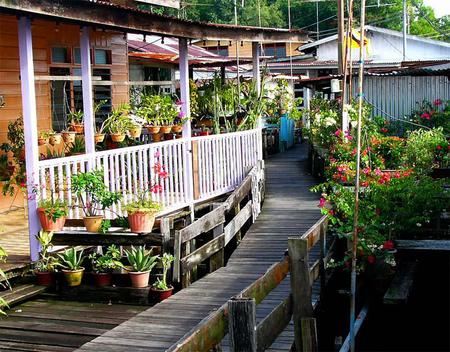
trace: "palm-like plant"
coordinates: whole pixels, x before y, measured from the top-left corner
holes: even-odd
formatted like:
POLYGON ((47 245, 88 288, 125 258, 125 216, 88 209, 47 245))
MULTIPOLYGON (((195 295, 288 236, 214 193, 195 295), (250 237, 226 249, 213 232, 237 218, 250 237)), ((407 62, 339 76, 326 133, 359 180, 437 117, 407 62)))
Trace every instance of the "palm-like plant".
POLYGON ((65 269, 71 271, 75 271, 83 268, 82 267, 81 265, 84 259, 84 255, 83 254, 84 250, 77 251, 73 247, 68 249, 64 252, 60 254, 58 254, 59 261, 59 265, 65 269))
POLYGON ((151 251, 147 251, 144 246, 134 247, 132 246, 131 250, 125 250, 125 253, 130 264, 133 272, 150 272, 154 267, 157 263, 159 256, 152 256, 151 251))

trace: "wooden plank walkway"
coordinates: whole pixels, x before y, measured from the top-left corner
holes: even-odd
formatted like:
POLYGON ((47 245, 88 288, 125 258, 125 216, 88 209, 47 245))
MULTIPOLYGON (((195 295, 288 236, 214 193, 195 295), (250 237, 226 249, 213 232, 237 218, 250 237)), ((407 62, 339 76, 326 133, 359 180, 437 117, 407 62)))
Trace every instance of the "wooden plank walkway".
MULTIPOLYGON (((275 156, 267 162, 267 192, 262 212, 245 236, 243 240, 231 257, 226 266, 199 280, 165 301, 139 314, 81 347, 79 351, 146 351, 162 351, 174 344, 210 313, 223 305, 228 299, 237 294, 265 273, 272 264, 280 261, 287 247, 287 237, 295 235, 301 235, 320 219, 321 215, 317 207, 318 201, 317 196, 309 192, 309 187, 315 183, 314 179, 306 173, 306 164, 307 146, 299 145, 285 153, 275 156)), ((259 321, 289 294, 289 277, 279 287, 272 291, 266 299, 258 307, 257 314, 259 321)), ((289 327, 274 344, 273 350, 287 350, 293 334, 289 327)), ((311 261, 317 259, 318 251, 311 250, 310 257, 311 261)), ((226 340, 223 345, 226 349, 226 340)))
POLYGON ((114 305, 73 302, 44 299, 37 299, 12 307, 8 312, 8 317, 0 319, 0 351, 48 351, 61 352, 72 351, 87 342, 93 339, 146 309, 146 307, 126 305, 114 305))

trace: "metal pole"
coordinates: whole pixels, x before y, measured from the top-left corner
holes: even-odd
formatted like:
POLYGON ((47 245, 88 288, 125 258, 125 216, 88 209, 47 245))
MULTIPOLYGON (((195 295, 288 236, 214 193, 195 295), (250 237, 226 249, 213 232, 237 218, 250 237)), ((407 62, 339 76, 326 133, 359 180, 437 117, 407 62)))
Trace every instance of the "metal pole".
MULTIPOLYGON (((179 38, 179 61, 180 83, 180 98, 183 103, 181 108, 185 118, 190 118, 190 103, 189 80, 189 73, 188 50, 188 43, 186 38, 179 38)), ((185 138, 191 137, 191 124, 188 120, 183 126, 182 137, 185 138)))
POLYGON ((319 32, 319 2, 316 2, 316 39, 318 40, 320 39, 319 32))
POLYGON ((363 102, 363 88, 364 66, 365 16, 365 0, 361 0, 360 40, 359 63, 358 94, 358 113, 357 136, 356 172, 355 189, 355 197, 354 220, 353 225, 352 248, 351 275, 351 291, 350 314, 350 343, 351 351, 355 352, 355 333, 354 329, 355 321, 356 281, 356 267, 357 263, 356 256, 357 251, 358 231, 359 195, 360 184, 359 180, 360 174, 361 144, 361 131, 363 102))
POLYGON ((81 30, 80 45, 80 51, 82 75, 82 85, 83 107, 85 131, 84 130, 86 151, 87 154, 95 153, 95 141, 94 137, 95 133, 95 119, 93 105, 94 104, 93 97, 92 82, 91 59, 90 48, 89 27, 83 26, 81 30))
POLYGON ((406 61, 407 43, 407 4, 406 0, 403 0, 403 61, 406 61))
MULTIPOLYGON (((26 17, 20 17, 18 21, 18 35, 19 49, 20 75, 22 99, 22 110, 24 126, 25 148, 26 173, 27 179, 27 193, 31 195, 35 184, 39 182, 38 174, 39 172, 38 158, 39 152, 37 140, 37 120, 34 71, 31 20, 26 17)), ((41 227, 37 215, 37 200, 32 197, 28 201, 28 220, 30 248, 30 256, 32 261, 39 260, 39 244, 35 237, 38 233, 41 227)))
MULTIPOLYGON (((236 58, 237 78, 237 84, 238 104, 238 111, 240 111, 240 79, 239 75, 240 73, 239 46, 239 42, 237 39, 236 44, 236 58)), ((235 23, 236 27, 238 23, 237 8, 237 2, 238 1, 234 0, 234 11, 235 23)))
POLYGON ((346 65, 344 62, 344 57, 345 57, 343 41, 344 39, 344 0, 338 0, 338 73, 343 75, 346 65))

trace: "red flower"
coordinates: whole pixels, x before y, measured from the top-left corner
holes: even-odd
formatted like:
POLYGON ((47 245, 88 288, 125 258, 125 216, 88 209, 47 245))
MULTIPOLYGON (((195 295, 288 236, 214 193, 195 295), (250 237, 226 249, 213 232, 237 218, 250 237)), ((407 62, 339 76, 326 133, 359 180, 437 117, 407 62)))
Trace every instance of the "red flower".
POLYGON ((442 105, 442 100, 440 99, 436 99, 435 101, 434 99, 433 105, 438 106, 442 105))
POLYGON ((383 133, 387 133, 388 131, 388 129, 383 127, 382 129, 381 127, 380 131, 383 133))
POLYGON ((394 242, 391 240, 387 240, 383 245, 383 249, 388 250, 392 250, 394 247, 394 242))
POLYGON ((439 144, 436 148, 438 149, 436 150, 442 150, 442 146, 440 145, 439 144))
POLYGON ((368 181, 363 181, 362 183, 361 181, 361 186, 364 187, 368 187, 369 183, 368 181))
POLYGON ((343 130, 339 129, 337 130, 336 130, 334 134, 335 134, 336 137, 340 137, 342 135, 342 131, 343 130))
POLYGON ((420 117, 423 119, 430 120, 430 116, 431 117, 429 113, 425 112, 423 113, 422 113, 420 117))
POLYGON ((323 208, 325 206, 326 202, 326 200, 322 197, 321 199, 320 197, 319 206, 321 208, 323 208))
POLYGON ((367 262, 370 264, 374 264, 376 260, 376 257, 372 255, 369 255, 367 258, 367 262))

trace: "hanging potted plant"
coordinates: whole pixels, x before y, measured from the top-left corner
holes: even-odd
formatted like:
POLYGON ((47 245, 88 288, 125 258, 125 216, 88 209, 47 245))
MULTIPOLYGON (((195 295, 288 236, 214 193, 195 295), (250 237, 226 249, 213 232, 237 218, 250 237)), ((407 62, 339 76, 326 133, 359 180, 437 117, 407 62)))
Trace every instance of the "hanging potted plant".
POLYGON ((173 286, 167 284, 167 273, 171 266, 171 264, 174 260, 174 256, 165 252, 160 259, 163 269, 162 275, 162 279, 158 278, 155 284, 151 287, 151 291, 157 302, 161 302, 171 296, 173 291, 173 286))
POLYGON ((81 283, 83 275, 85 269, 82 265, 84 259, 83 250, 77 251, 72 247, 62 253, 58 254, 58 265, 62 267, 62 271, 68 286, 79 286, 81 283))
POLYGON ((75 141, 76 134, 75 131, 65 130, 61 133, 63 141, 67 144, 72 143, 75 141))
POLYGON ((61 144, 62 140, 62 137, 60 133, 56 133, 55 131, 50 131, 49 136, 49 144, 53 146, 61 144))
POLYGON ((119 201, 121 197, 120 193, 108 191, 103 179, 103 170, 95 170, 89 172, 76 174, 71 177, 72 192, 77 197, 85 215, 83 218, 84 224, 88 232, 92 232, 99 233, 101 228, 104 216, 100 214, 100 213, 119 201))
POLYGON ((112 278, 112 273, 114 270, 123 268, 123 265, 120 261, 121 257, 119 248, 114 245, 112 245, 107 248, 106 254, 102 255, 98 253, 92 253, 89 257, 90 261, 91 260, 95 285, 99 287, 111 286, 112 278))
POLYGON ((39 242, 41 249, 39 255, 39 260, 34 264, 36 279, 36 284, 43 286, 50 286, 54 285, 55 281, 54 273, 56 265, 56 261, 54 257, 49 254, 49 249, 53 246, 51 242, 53 236, 53 232, 49 232, 41 230, 36 237, 39 242))
POLYGON ((68 115, 69 120, 71 121, 70 124, 71 129, 78 134, 83 134, 84 132, 84 116, 83 111, 79 110, 77 111, 71 111, 68 115))
POLYGON ((47 131, 40 131, 38 134, 38 145, 41 146, 47 144, 49 137, 49 132, 47 131))
MULTIPOLYGON (((136 190, 130 197, 132 201, 123 205, 128 215, 128 222, 130 226, 131 232, 140 233, 151 233, 155 220, 157 214, 162 208, 161 204, 152 200, 152 195, 162 191, 162 185, 158 182, 168 177, 168 174, 165 170, 164 166, 160 164, 158 159, 153 167, 155 178, 150 182, 149 186, 141 190, 136 190)), ((159 154, 155 154, 155 159, 159 158, 159 154)))
POLYGON ((125 268, 129 273, 133 287, 138 288, 144 288, 148 286, 150 274, 151 271, 157 263, 159 256, 151 256, 152 252, 146 250, 144 246, 134 247, 132 245, 131 250, 125 250, 126 255, 130 266, 125 268))

